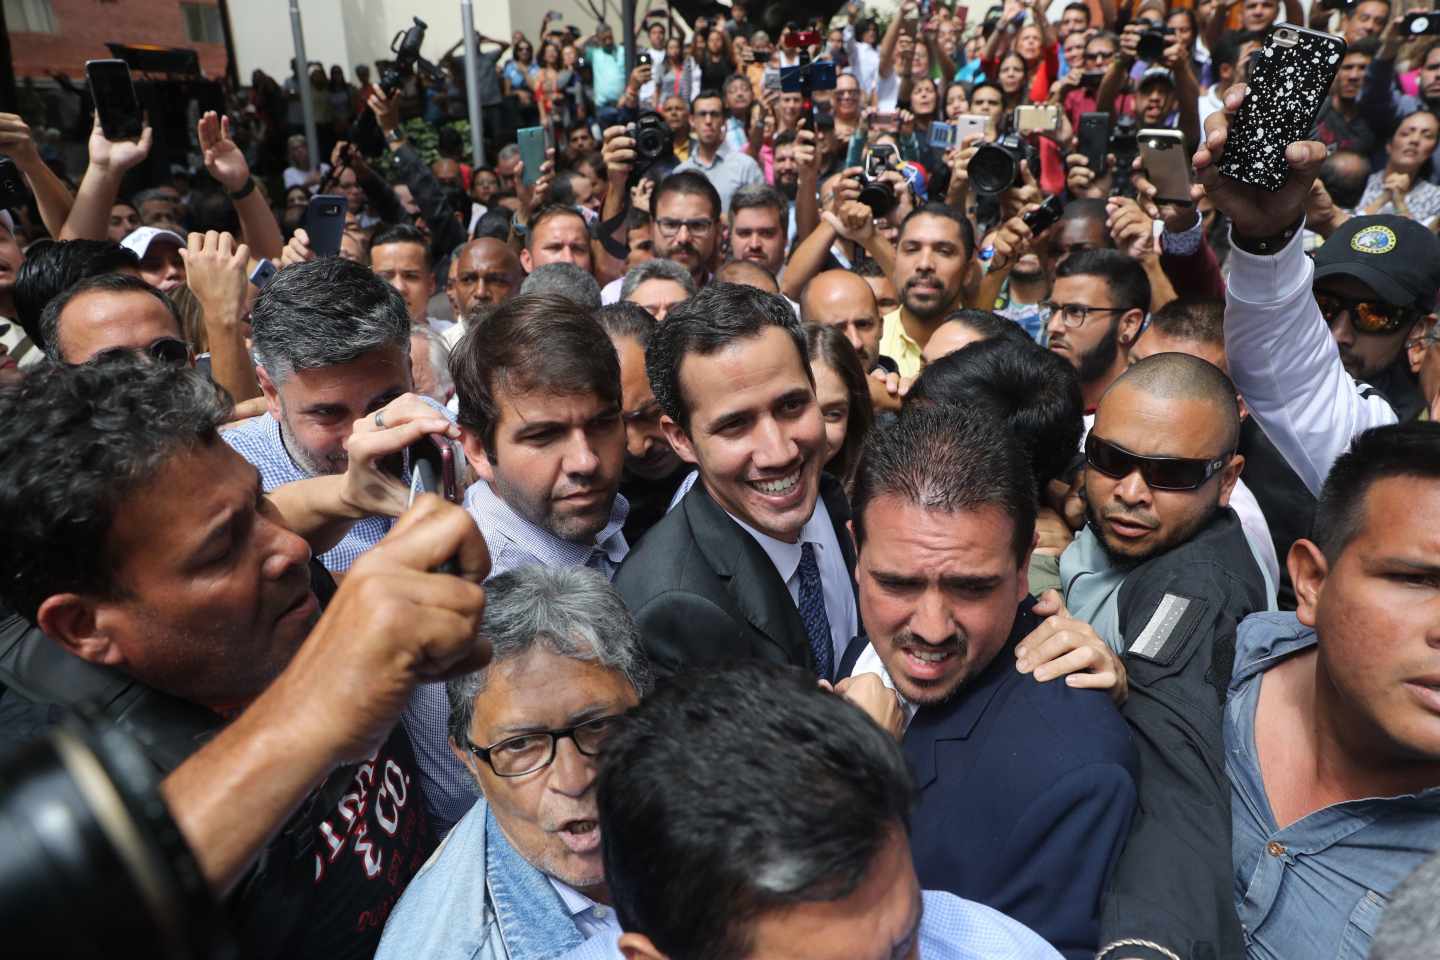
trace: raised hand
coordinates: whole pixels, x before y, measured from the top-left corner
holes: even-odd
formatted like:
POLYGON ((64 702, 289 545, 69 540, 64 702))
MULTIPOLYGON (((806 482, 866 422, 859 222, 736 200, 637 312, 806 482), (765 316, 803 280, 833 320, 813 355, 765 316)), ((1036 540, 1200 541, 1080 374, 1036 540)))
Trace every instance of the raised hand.
POLYGON ((147 121, 138 140, 111 141, 105 135, 96 112, 88 145, 90 165, 119 175, 143 162, 149 154, 153 141, 153 131, 147 121))
POLYGON ((218 183, 230 193, 239 192, 250 179, 250 168, 243 154, 231 137, 230 117, 220 117, 213 111, 208 111, 200 119, 197 125, 198 139, 206 168, 218 183))

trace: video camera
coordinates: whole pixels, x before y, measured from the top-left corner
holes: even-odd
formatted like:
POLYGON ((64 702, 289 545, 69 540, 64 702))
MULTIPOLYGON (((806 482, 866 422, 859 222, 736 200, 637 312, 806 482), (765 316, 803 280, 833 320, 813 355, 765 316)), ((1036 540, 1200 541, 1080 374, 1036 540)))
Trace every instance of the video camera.
POLYGON ((1138 42, 1137 53, 1138 58, 1155 64, 1163 60, 1165 48, 1174 42, 1174 29, 1168 26, 1162 27, 1150 27, 1143 31, 1138 42))
POLYGON ((443 82, 445 78, 442 71, 420 55, 428 25, 418 17, 413 17, 413 24, 407 29, 397 32, 390 46, 390 50, 395 56, 393 61, 384 64, 380 72, 380 86, 387 97, 392 96, 403 86, 405 80, 412 75, 417 75, 432 82, 443 82))
POLYGON ((978 193, 996 196, 1012 188, 1020 179, 1020 164, 1029 164, 1033 173, 1038 167, 1038 151, 1018 134, 1008 133, 992 142, 979 144, 967 167, 970 182, 978 193))

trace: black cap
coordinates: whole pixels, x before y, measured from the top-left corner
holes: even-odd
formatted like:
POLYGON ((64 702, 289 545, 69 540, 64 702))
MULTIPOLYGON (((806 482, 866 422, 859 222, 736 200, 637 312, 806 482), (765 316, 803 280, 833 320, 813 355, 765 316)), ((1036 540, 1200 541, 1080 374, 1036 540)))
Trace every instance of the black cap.
POLYGON ((1314 254, 1314 280, 1330 277, 1349 277, 1368 285, 1385 301, 1394 306, 1414 306, 1428 311, 1434 303, 1440 283, 1440 238, 1412 219, 1394 215, 1352 216, 1314 254))

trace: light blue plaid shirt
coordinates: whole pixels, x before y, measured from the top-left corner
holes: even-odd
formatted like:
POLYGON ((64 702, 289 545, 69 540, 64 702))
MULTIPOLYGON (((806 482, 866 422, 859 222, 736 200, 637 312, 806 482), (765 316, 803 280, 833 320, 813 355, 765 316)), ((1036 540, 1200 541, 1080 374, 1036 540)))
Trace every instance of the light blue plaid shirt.
MULTIPOLYGON (((923 896, 923 914, 920 926, 918 955, 921 960, 1061 960, 1061 954, 1027 927, 989 907, 940 891, 924 891, 923 896)), ((561 956, 558 960, 619 960, 622 956, 617 946, 619 934, 609 933, 593 938, 561 956)))
MULTIPOLYGON (((524 518, 493 492, 483 479, 467 489, 464 504, 484 535, 491 557, 491 577, 524 566, 588 566, 611 578, 630 549, 621 530, 628 513, 628 501, 617 493, 607 524, 590 544, 564 540, 524 518)), ((403 716, 417 756, 432 824, 442 835, 464 816, 477 798, 473 776, 449 749, 448 726, 450 707, 443 682, 417 686, 403 716)))
MULTIPOLYGON (((220 436, 259 472, 262 488, 266 493, 280 486, 313 477, 293 461, 283 443, 278 420, 268 413, 248 419, 233 429, 221 431, 220 436)), ((347 534, 330 550, 318 557, 331 573, 345 573, 363 553, 378 543, 389 532, 394 520, 388 517, 370 517, 355 523, 347 534)))

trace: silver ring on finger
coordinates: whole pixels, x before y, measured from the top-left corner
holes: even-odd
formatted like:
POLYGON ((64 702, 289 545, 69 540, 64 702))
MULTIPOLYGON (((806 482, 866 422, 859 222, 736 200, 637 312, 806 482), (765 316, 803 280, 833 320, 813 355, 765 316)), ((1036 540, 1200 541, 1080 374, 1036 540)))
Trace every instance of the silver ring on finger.
POLYGON ((383 411, 377 411, 374 415, 374 421, 377 429, 384 429, 385 427, 383 415, 383 411))

